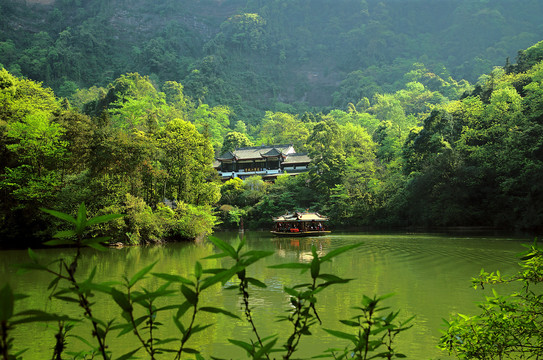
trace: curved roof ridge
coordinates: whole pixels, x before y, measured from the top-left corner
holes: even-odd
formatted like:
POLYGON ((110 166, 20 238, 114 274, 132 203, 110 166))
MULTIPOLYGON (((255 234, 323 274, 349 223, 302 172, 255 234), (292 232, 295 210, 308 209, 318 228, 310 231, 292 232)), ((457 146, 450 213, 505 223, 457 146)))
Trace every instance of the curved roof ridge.
POLYGON ((283 152, 275 147, 274 147, 268 151, 264 153, 260 152, 260 155, 263 156, 272 156, 283 155, 283 152))

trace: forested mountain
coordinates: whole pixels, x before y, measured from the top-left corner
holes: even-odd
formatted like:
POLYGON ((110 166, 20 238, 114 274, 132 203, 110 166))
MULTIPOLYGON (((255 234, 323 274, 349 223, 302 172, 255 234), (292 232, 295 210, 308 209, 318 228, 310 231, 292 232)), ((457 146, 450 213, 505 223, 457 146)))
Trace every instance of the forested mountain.
MULTIPOLYGON (((425 85, 434 91, 442 90, 443 82, 450 84, 464 79, 474 84, 481 74, 489 72, 495 65, 503 65, 508 57, 513 63, 517 51, 538 42, 543 36, 540 20, 543 10, 543 4, 537 0, 516 1, 508 0, 454 0, 446 1, 424 0, 337 0, 182 0, 149 1, 145 0, 37 0, 17 1, 1 0, 0 5, 0 63, 13 74, 39 81, 52 88, 58 96, 69 97, 78 89, 107 85, 122 74, 133 72, 148 76, 157 85, 169 80, 183 83, 187 95, 211 105, 229 105, 236 119, 255 125, 265 110, 290 112, 317 111, 335 108, 346 110, 349 103, 355 104, 364 97, 371 99, 375 93, 387 93, 399 90, 409 81, 403 75, 413 70, 413 63, 423 64, 429 73, 425 85)), ((444 95, 454 99, 458 94, 453 91, 444 95)))
POLYGON ((543 35, 537 21, 542 9, 538 1, 524 1, 520 7, 515 1, 319 1, 315 0, 219 1, 113 1, 44 1, 1 2, 0 64, 0 240, 15 246, 49 237, 54 227, 39 208, 70 212, 84 201, 91 216, 114 212, 128 215, 96 230, 127 242, 137 243, 194 238, 212 230, 214 226, 237 227, 242 217, 249 228, 269 227, 271 215, 286 211, 312 209, 331 215, 331 223, 345 227, 374 226, 485 226, 538 231, 543 223, 543 102, 543 35), (280 176, 273 185, 257 177, 220 182, 212 166, 213 157, 233 147, 263 144, 291 144, 311 157, 310 172, 294 177, 280 176))

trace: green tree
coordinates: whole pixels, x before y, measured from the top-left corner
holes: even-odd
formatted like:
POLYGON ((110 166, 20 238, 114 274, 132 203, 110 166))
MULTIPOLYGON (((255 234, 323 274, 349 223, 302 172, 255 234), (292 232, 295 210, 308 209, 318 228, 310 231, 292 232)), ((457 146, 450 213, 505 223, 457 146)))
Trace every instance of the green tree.
POLYGON ((171 105, 175 106, 176 108, 183 109, 187 106, 187 100, 184 94, 183 89, 183 85, 174 81, 166 81, 162 87, 162 91, 163 91, 166 97, 166 102, 171 105))
POLYGON ((232 112, 230 108, 226 106, 219 106, 211 107, 206 104, 201 104, 189 114, 189 118, 199 132, 208 136, 214 149, 218 152, 223 144, 223 140, 225 136, 229 131, 230 119, 232 112))
POLYGON ((364 128, 349 123, 341 127, 343 148, 346 156, 345 162, 344 173, 341 179, 341 183, 337 183, 330 190, 330 199, 324 206, 323 211, 329 214, 333 223, 345 225, 364 225, 368 224, 375 207, 375 188, 379 182, 376 175, 377 170, 376 151, 376 145, 364 128))
POLYGON ((235 132, 230 132, 225 136, 222 147, 220 153, 223 154, 229 151, 233 151, 237 148, 245 147, 249 147, 254 145, 245 134, 233 131, 235 132))
POLYGON ((266 114, 262 122, 260 131, 258 136, 260 141, 266 144, 292 144, 297 151, 303 151, 309 134, 308 124, 302 122, 294 115, 283 113, 266 112, 266 114))
POLYGON ((67 145, 67 152, 68 158, 65 167, 68 172, 74 173, 86 170, 90 164, 91 149, 92 139, 94 135, 95 125, 88 116, 79 113, 73 110, 69 110, 63 112, 54 118, 53 121, 58 124, 64 129, 63 139, 67 145))
POLYGON ((480 314, 473 316, 457 314, 447 322, 447 330, 440 340, 440 347, 460 359, 531 359, 543 356, 543 349, 541 345, 543 341, 543 327, 541 293, 539 285, 543 278, 543 249, 534 244, 522 255, 520 264, 521 268, 516 275, 509 277, 502 276, 499 271, 489 273, 481 269, 480 275, 472 279, 472 284, 475 289, 479 288, 492 287, 492 295, 487 296, 485 301, 479 305, 480 314), (515 283, 519 284, 513 292, 507 295, 500 295, 496 289, 497 284, 514 286, 515 283))
POLYGON ((179 201, 196 205, 210 205, 216 203, 219 198, 219 189, 215 184, 207 182, 213 170, 211 166, 214 153, 210 143, 203 135, 198 132, 193 124, 177 119, 168 123, 158 139, 158 145, 164 153, 164 169, 169 173, 168 187, 168 194, 179 201))
POLYGON ((259 14, 253 13, 244 13, 239 15, 235 15, 231 17, 221 25, 221 32, 225 35, 226 41, 235 46, 240 50, 264 50, 267 48, 267 44, 265 40, 265 28, 266 22, 259 14))
POLYGON ((414 171, 421 171, 426 167, 430 166, 432 161, 438 156, 455 146, 460 136, 458 123, 456 124, 452 115, 445 111, 434 110, 424 121, 422 127, 412 129, 403 147, 403 156, 405 161, 404 172, 408 174, 414 171))
POLYGON ((12 166, 7 166, 3 169, 4 174, 0 187, 7 190, 16 200, 23 201, 33 199, 39 202, 50 200, 61 185, 61 173, 56 170, 60 168, 66 152, 66 142, 62 141, 64 129, 50 121, 50 114, 39 111, 25 117, 24 122, 17 122, 10 124, 6 136, 10 143, 6 145, 7 150, 16 156, 16 163, 12 166))
POLYGON ((47 206, 53 203, 56 195, 62 186, 62 170, 66 157, 67 142, 64 137, 65 129, 53 120, 54 113, 60 109, 51 90, 44 88, 38 83, 28 80, 16 78, 3 69, 0 69, 0 226, 0 233, 6 241, 13 238, 25 239, 36 235, 37 228, 41 226, 42 217, 37 212, 38 206, 47 206))
POLYGON ((343 147, 341 130, 338 124, 331 118, 328 117, 315 125, 311 134, 308 139, 309 154, 312 160, 310 169, 311 181, 312 186, 327 200, 330 195, 331 190, 335 185, 340 184, 345 172, 346 161, 345 152, 343 147))
POLYGON ((220 188, 221 193, 221 197, 220 201, 222 205, 223 204, 235 206, 240 205, 239 200, 240 202, 240 197, 243 192, 243 179, 237 178, 230 179, 223 183, 220 188))

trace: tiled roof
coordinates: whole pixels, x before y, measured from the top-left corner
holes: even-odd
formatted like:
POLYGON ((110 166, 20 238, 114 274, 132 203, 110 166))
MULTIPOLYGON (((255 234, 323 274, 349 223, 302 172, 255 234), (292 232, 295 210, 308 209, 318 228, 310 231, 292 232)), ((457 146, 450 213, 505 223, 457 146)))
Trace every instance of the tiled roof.
POLYGON ((314 212, 306 212, 300 213, 297 212, 293 213, 288 213, 284 215, 283 215, 272 219, 276 222, 286 222, 307 221, 327 221, 328 219, 327 217, 323 216, 318 213, 314 212))
POLYGON ((282 152, 275 148, 272 148, 272 149, 266 152, 260 152, 261 156, 268 157, 272 157, 282 155, 282 152))
POLYGON ((216 158, 219 160, 230 160, 235 158, 235 155, 230 151, 227 152, 216 158))
POLYGON ((262 146, 239 148, 232 152, 228 152, 218 157, 218 158, 223 160, 236 158, 238 160, 260 159, 264 156, 278 156, 281 154, 289 155, 295 153, 295 151, 292 145, 275 145, 267 146, 262 146))
POLYGON ((291 154, 287 157, 283 163, 284 165, 302 163, 308 163, 312 160, 311 159, 307 154, 298 153, 300 154, 296 153, 295 154, 291 154))

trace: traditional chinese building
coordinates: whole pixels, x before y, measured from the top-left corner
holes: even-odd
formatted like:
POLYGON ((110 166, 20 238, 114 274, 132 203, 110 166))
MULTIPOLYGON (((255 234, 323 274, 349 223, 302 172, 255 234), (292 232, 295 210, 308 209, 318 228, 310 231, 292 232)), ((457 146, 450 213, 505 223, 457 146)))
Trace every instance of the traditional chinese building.
POLYGON ((250 176, 256 175, 260 176, 264 179, 273 180, 279 175, 286 173, 293 176, 308 170, 308 165, 311 160, 307 154, 297 153, 292 145, 263 145, 263 146, 239 148, 232 151, 227 152, 216 158, 214 166, 223 180, 225 180, 237 177, 244 179, 250 176))

